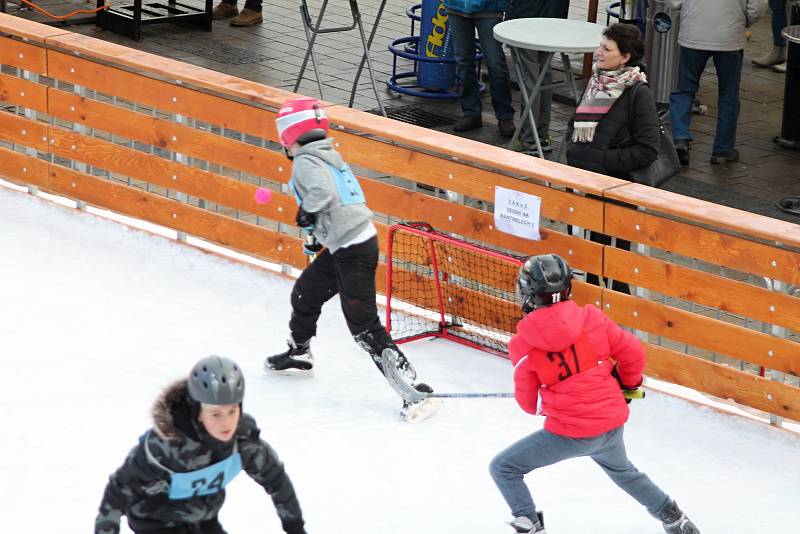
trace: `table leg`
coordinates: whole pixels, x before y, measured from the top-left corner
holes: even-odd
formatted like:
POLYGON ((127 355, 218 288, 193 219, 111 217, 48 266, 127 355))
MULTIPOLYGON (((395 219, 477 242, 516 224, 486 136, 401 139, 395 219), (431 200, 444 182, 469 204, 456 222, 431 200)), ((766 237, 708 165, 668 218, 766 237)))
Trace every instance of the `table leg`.
POLYGON ((357 21, 362 43, 364 49, 364 53, 362 57, 354 79, 349 102, 349 107, 353 107, 355 94, 362 70, 366 61, 370 77, 371 83, 381 114, 385 117, 387 116, 377 88, 369 52, 372 43, 385 7, 386 0, 382 0, 381 4, 368 39, 366 39, 361 20, 360 12, 356 0, 351 0, 351 8, 357 21))
POLYGON ((561 57, 564 69, 565 79, 565 84, 568 79, 572 87, 574 98, 577 106, 580 102, 580 97, 578 93, 577 87, 569 58, 566 53, 561 53, 561 57))
POLYGON ((293 92, 297 92, 302 81, 309 57, 311 58, 320 94, 320 98, 324 100, 324 94, 316 59, 313 49, 314 44, 322 23, 328 0, 324 0, 319 13, 316 24, 313 30, 310 30, 311 20, 306 0, 303 1, 300 7, 301 15, 308 46, 299 74, 294 87, 293 92))
POLYGON ((550 52, 544 62, 540 67, 540 71, 534 87, 529 95, 526 94, 526 90, 524 82, 524 67, 517 51, 514 47, 511 47, 512 53, 515 59, 515 65, 518 81, 520 85, 524 106, 520 121, 516 128, 511 141, 512 146, 517 139, 521 130, 523 121, 527 117, 531 124, 539 157, 544 158, 543 152, 540 143, 537 129, 531 107, 538 97, 543 81, 547 71, 550 67, 554 53, 550 52))

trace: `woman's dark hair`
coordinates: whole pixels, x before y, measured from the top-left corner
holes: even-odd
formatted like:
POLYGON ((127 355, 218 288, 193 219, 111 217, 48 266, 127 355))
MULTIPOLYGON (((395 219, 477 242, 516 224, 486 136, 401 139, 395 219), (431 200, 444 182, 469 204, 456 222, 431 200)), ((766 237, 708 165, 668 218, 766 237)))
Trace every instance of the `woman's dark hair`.
POLYGON ((603 32, 603 37, 612 40, 616 43, 621 54, 630 54, 630 58, 628 65, 639 63, 644 58, 645 47, 642 35, 637 26, 631 24, 621 23, 614 23, 607 27, 603 32))

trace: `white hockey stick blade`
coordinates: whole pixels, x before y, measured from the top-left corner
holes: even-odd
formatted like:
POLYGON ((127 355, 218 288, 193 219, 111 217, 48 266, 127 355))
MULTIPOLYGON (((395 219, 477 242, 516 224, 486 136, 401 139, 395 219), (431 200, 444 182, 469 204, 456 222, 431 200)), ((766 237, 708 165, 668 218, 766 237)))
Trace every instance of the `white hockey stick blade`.
POLYGON ((417 390, 413 386, 401 373, 397 366, 397 362, 398 352, 391 348, 385 348, 381 355, 383 369, 387 380, 390 385, 400 396, 405 401, 412 404, 418 402, 427 398, 428 394, 417 390))
POLYGON ((406 422, 411 423, 418 423, 426 419, 435 413, 442 404, 442 399, 428 398, 410 405, 402 410, 401 413, 406 422))

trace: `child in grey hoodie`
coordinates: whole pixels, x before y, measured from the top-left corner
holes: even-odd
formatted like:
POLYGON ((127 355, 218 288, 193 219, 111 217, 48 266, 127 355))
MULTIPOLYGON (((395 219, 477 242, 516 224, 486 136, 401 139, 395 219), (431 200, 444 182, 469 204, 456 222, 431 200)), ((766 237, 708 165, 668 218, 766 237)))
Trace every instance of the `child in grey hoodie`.
POLYGON ((416 372, 382 325, 377 312, 375 277, 379 253, 377 233, 358 180, 333 146, 333 140, 327 136, 329 122, 319 102, 309 98, 296 98, 286 102, 278 112, 276 123, 282 146, 288 158, 294 162, 289 184, 298 204, 296 223, 308 233, 304 251, 315 258, 296 281, 291 294, 292 315, 289 324, 288 350, 265 359, 265 371, 277 374, 312 375, 314 362, 309 340, 316 335, 316 326, 323 304, 338 294, 348 327, 356 342, 369 353, 376 365, 404 400, 402 413, 407 419, 417 421, 432 413, 435 403, 426 396, 433 390, 424 383, 415 383, 416 372))

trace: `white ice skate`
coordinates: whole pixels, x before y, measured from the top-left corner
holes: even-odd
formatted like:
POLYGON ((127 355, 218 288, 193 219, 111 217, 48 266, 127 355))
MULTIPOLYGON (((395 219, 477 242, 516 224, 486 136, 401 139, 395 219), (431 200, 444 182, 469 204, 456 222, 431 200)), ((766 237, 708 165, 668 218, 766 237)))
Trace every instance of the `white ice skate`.
POLYGON ((398 352, 391 348, 385 348, 381 355, 382 365, 387 381, 403 400, 403 407, 400 414, 407 422, 417 423, 431 416, 439 407, 442 403, 441 399, 429 397, 432 389, 425 384, 413 384, 416 374, 406 360, 405 365, 401 365, 398 352))

